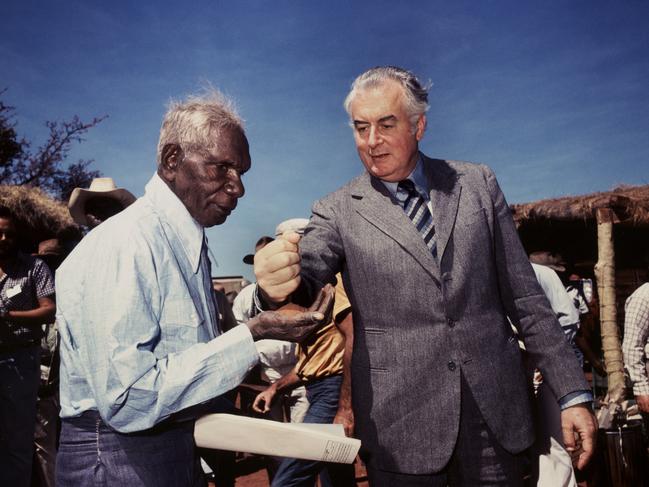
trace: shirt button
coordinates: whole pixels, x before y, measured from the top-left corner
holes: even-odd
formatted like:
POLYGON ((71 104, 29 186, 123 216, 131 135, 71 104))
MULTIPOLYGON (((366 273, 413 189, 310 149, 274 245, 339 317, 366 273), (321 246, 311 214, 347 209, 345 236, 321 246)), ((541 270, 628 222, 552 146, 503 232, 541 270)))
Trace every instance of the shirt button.
POLYGON ((454 371, 456 369, 456 365, 453 361, 449 361, 447 365, 449 370, 452 371, 454 371))
POLYGON ((448 327, 453 328, 456 324, 456 323, 453 319, 449 318, 447 320, 448 327))

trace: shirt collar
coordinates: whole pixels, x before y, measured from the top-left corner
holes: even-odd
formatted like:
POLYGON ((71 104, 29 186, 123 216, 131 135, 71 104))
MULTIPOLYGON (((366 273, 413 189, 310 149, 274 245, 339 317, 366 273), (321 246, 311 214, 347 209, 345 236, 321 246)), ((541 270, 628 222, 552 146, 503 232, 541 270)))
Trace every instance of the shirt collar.
POLYGON ((184 248, 192 267, 194 274, 198 271, 203 243, 205 239, 204 233, 204 229, 190 214, 185 206, 160 177, 156 172, 145 187, 145 198, 149 199, 158 213, 162 215, 165 222, 174 232, 184 248))
MULTIPOLYGON (((419 153, 416 165, 412 172, 410 173, 406 179, 412 180, 417 190, 423 198, 427 201, 430 199, 428 192, 427 178, 424 172, 423 161, 420 153, 419 153)), ((406 194, 398 191, 398 182, 391 182, 380 180, 393 197, 402 202, 407 198, 406 194)))

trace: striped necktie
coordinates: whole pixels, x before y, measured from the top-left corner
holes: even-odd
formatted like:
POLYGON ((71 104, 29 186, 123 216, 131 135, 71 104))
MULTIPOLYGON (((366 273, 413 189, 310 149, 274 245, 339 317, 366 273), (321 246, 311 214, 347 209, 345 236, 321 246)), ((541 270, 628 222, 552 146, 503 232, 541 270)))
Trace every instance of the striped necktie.
POLYGON ((437 252, 435 236, 435 228, 433 222, 432 215, 427 205, 425 200, 416 189, 413 182, 409 178, 399 182, 398 189, 408 194, 403 206, 405 212, 415 226, 434 257, 437 258, 437 252))

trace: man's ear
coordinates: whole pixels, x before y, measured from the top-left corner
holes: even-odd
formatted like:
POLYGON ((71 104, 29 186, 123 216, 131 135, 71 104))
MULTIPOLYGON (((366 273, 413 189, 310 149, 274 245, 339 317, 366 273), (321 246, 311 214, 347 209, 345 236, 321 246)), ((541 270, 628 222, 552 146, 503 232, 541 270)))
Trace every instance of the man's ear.
POLYGON ((422 114, 417 121, 416 127, 416 131, 415 133, 417 141, 419 141, 422 139, 426 129, 427 123, 426 115, 422 114))
POLYGON ((178 144, 165 144, 161 152, 161 159, 158 171, 159 175, 169 183, 174 181, 178 167, 184 156, 182 149, 178 144))

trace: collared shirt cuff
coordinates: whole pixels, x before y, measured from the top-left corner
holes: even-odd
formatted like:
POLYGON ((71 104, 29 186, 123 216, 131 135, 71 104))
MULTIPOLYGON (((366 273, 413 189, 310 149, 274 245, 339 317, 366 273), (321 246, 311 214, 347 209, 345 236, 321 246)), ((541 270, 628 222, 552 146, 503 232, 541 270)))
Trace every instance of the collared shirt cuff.
POLYGON ((574 406, 581 404, 588 403, 592 403, 593 399, 593 396, 591 392, 587 390, 583 390, 581 391, 577 391, 567 394, 558 400, 561 411, 569 407, 574 406))
POLYGON ((253 305, 251 309, 251 318, 262 312, 271 310, 275 310, 281 307, 290 301, 288 299, 281 303, 275 304, 269 303, 262 299, 260 289, 258 283, 255 283, 255 288, 253 296, 253 305))
POLYGON ((253 305, 250 310, 250 316, 251 318, 266 310, 264 304, 259 296, 260 292, 258 283, 255 283, 255 286, 253 296, 253 305))
POLYGON ((258 360, 258 354, 256 346, 250 330, 247 325, 243 324, 244 325, 238 325, 217 337, 209 343, 215 346, 226 347, 230 346, 235 347, 239 347, 242 357, 246 357, 252 364, 254 366, 258 360))

